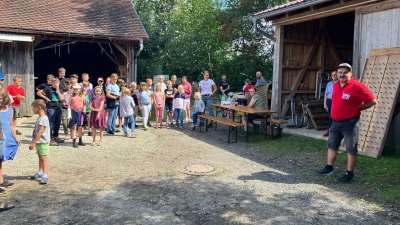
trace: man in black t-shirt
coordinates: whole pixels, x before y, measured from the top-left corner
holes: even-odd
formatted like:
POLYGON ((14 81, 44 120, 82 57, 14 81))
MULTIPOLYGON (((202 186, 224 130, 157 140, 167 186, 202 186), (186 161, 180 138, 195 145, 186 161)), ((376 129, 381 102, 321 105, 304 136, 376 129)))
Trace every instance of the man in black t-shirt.
POLYGON ((228 91, 230 88, 229 83, 226 79, 226 75, 224 73, 221 78, 221 82, 219 83, 220 93, 220 99, 222 99, 222 95, 223 96, 227 97, 228 91))
POLYGON ((37 86, 36 89, 37 91, 42 90, 48 87, 51 87, 52 85, 52 81, 54 77, 54 75, 53 74, 49 74, 47 77, 47 83, 44 83, 37 86))

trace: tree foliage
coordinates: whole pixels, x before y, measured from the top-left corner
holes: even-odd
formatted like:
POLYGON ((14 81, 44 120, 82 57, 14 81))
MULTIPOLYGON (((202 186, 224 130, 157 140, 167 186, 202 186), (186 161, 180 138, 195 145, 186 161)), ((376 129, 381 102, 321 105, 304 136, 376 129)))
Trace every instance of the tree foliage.
MULTIPOLYGON (((205 70, 210 71, 213 79, 218 80, 222 74, 226 74, 234 89, 239 90, 246 78, 255 79, 255 72, 261 70, 268 80, 272 73, 273 44, 270 40, 257 33, 252 32, 253 23, 251 17, 254 13, 284 2, 286 0, 271 0, 267 1, 253 0, 136 0, 135 7, 151 40, 145 43, 144 50, 138 61, 138 76, 142 79, 158 74, 175 74, 179 77, 186 75, 190 81, 200 81, 205 70)), ((259 22, 260 27, 266 25, 259 22)))

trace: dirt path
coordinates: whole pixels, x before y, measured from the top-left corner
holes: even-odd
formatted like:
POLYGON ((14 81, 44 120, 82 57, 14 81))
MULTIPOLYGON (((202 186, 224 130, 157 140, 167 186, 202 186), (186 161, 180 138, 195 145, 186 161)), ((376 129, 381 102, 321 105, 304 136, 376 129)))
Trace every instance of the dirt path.
MULTIPOLYGON (((322 180, 318 183, 309 179, 309 175, 299 174, 290 166, 294 163, 285 158, 269 157, 257 152, 252 146, 241 141, 237 144, 227 144, 225 131, 211 131, 207 134, 185 130, 183 132, 172 129, 138 131, 138 138, 134 139, 123 138, 121 134, 113 137, 107 136, 104 146, 98 147, 88 146, 72 149, 70 141, 61 146, 51 147, 49 184, 43 187, 35 181, 31 181, 26 178, 37 171, 37 156, 28 147, 35 118, 24 120, 19 130, 23 132, 22 138, 24 143, 14 161, 5 163, 3 168, 10 180, 15 181, 16 187, 8 190, 8 194, 0 197, 1 202, 11 202, 17 204, 15 209, 0 213, 1 224, 394 224, 399 223, 399 217, 393 217, 357 195, 345 192, 352 186, 343 187, 339 184, 322 180), (219 169, 216 174, 205 176, 188 175, 180 172, 184 167, 196 164, 207 164, 219 169)), ((91 139, 86 136, 84 140, 89 144, 91 139)))

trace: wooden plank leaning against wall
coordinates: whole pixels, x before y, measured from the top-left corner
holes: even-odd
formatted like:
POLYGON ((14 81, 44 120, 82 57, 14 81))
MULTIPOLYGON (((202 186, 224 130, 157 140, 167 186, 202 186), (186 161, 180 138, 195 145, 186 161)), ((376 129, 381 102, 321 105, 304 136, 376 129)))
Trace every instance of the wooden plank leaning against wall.
POLYGON ((33 47, 31 42, 0 42, 0 61, 1 65, 0 70, 4 76, 4 83, 5 87, 13 83, 13 77, 19 75, 22 79, 22 85, 25 90, 26 95, 26 99, 23 101, 21 101, 22 108, 21 115, 33 115, 32 109, 30 104, 35 99, 34 66, 34 62, 33 55, 32 51, 33 47))

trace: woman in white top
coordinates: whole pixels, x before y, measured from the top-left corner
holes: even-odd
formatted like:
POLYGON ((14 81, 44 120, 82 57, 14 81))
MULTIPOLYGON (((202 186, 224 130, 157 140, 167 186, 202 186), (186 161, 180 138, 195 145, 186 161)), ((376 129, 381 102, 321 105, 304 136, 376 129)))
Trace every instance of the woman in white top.
MULTIPOLYGON (((214 116, 212 104, 213 102, 213 96, 216 91, 217 91, 217 87, 214 81, 210 79, 209 80, 209 75, 210 75, 208 71, 205 71, 204 74, 204 78, 203 80, 199 82, 198 92, 200 92, 204 103, 206 108, 208 108, 209 114, 209 115, 214 116)), ((209 128, 213 126, 212 120, 209 124, 209 128)))

